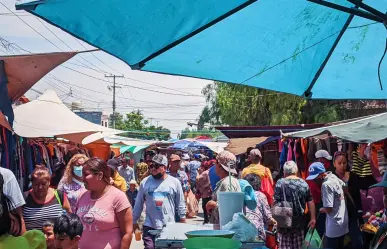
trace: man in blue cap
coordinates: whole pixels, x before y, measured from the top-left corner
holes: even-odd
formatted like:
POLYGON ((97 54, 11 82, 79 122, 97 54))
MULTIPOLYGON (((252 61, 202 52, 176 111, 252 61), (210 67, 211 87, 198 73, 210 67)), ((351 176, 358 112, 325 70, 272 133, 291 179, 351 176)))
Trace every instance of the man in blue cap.
POLYGON ((323 206, 319 211, 326 214, 326 232, 325 230, 326 239, 324 245, 325 248, 338 249, 344 248, 344 237, 349 232, 348 225, 348 216, 343 188, 346 184, 335 175, 325 169, 324 165, 319 162, 315 162, 309 168, 309 175, 306 180, 322 181, 321 188, 323 206))

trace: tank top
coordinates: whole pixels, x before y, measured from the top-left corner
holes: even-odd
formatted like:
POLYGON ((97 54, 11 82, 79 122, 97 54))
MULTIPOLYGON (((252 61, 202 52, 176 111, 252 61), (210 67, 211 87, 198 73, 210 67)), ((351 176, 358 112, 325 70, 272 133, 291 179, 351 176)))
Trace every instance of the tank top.
MULTIPOLYGON (((63 215, 63 210, 62 206, 58 201, 55 195, 47 203, 41 204, 36 203, 31 194, 29 194, 26 199, 26 203, 23 207, 23 216, 25 221, 26 229, 27 231, 35 229, 38 230, 42 230, 42 226, 45 221, 50 220, 55 221, 62 213, 63 215)), ((59 191, 58 190, 58 194, 62 202, 64 194, 59 191)))

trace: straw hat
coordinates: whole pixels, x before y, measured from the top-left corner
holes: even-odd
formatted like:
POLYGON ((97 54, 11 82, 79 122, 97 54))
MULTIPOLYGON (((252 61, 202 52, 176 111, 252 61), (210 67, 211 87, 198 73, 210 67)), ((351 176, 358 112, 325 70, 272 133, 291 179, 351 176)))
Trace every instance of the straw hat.
POLYGON ((136 185, 137 186, 138 185, 136 181, 135 180, 131 180, 129 183, 129 185, 136 185))
POLYGON ((235 155, 228 151, 223 151, 219 153, 216 159, 217 159, 218 163, 221 165, 224 170, 233 174, 237 174, 236 167, 236 159, 235 155))

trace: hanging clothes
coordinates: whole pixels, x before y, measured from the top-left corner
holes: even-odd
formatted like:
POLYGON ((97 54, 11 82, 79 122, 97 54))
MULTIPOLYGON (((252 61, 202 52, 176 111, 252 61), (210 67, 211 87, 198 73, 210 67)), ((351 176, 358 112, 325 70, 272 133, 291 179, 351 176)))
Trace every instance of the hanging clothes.
POLYGON ((369 160, 365 158, 364 154, 365 148, 365 146, 359 146, 359 147, 358 151, 353 151, 352 154, 352 162, 353 164, 352 169, 350 173, 350 177, 354 182, 354 186, 359 186, 359 189, 367 190, 370 186, 377 183, 372 173, 371 164, 369 160))

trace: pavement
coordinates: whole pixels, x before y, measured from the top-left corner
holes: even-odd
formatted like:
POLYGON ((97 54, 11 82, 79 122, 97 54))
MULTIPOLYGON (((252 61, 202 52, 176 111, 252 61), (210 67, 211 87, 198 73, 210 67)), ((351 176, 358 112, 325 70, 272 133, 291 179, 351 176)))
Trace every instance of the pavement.
MULTIPOLYGON (((191 219, 187 219, 187 223, 190 224, 203 224, 204 219, 203 216, 203 212, 201 208, 201 204, 199 204, 199 213, 197 217, 191 219)), ((132 242, 130 248, 131 249, 144 249, 143 241, 142 240, 138 241, 135 240, 134 233, 133 236, 132 242)))

